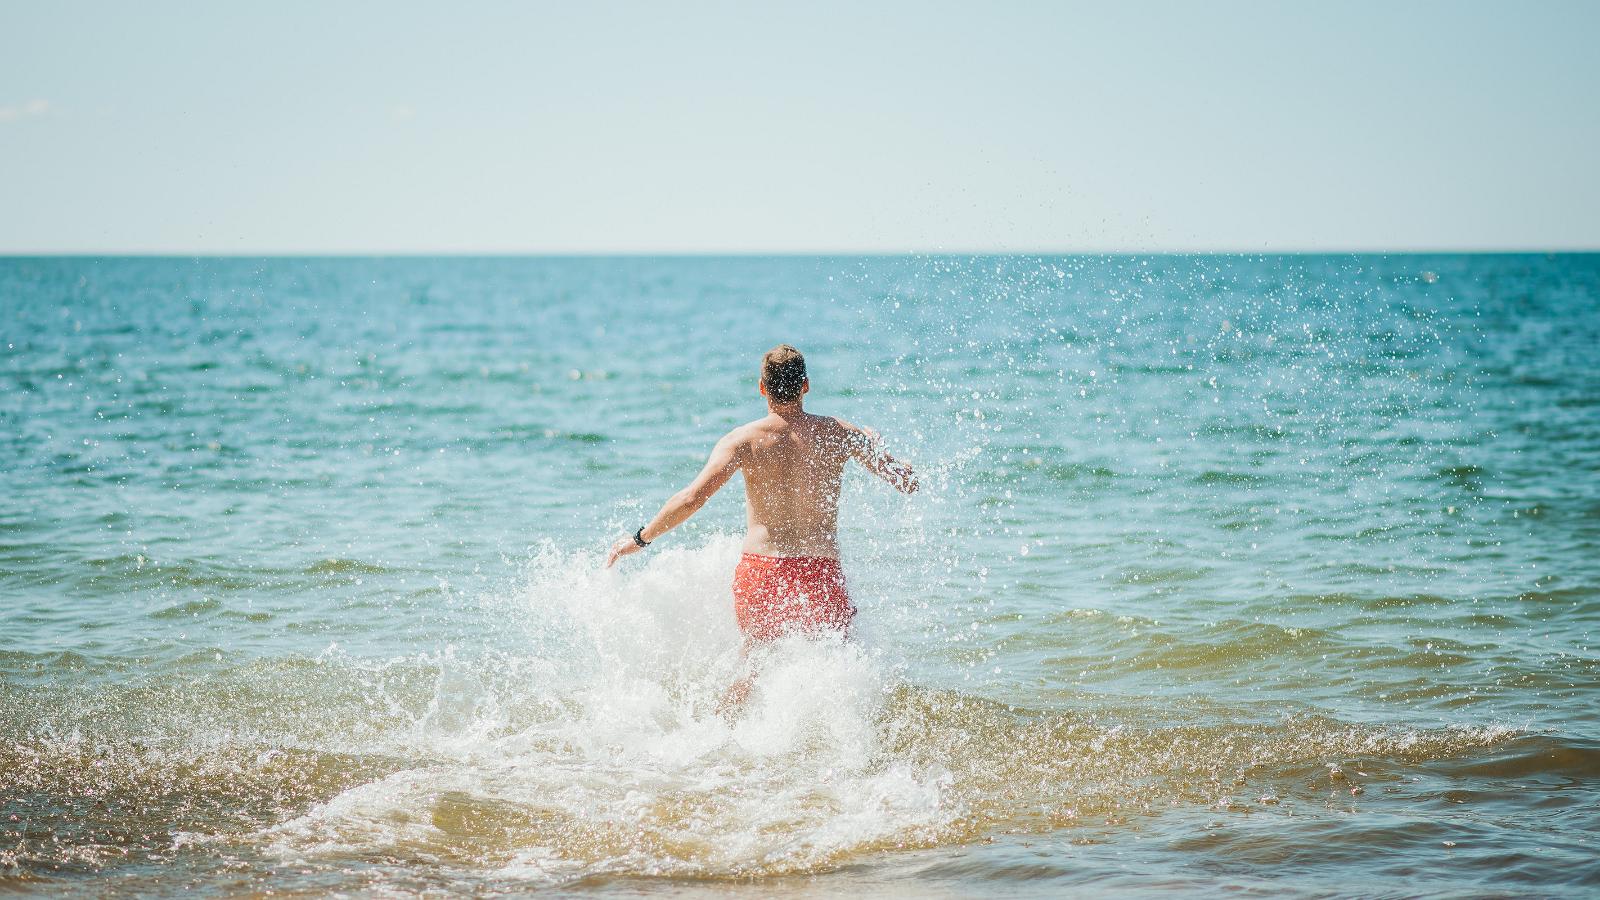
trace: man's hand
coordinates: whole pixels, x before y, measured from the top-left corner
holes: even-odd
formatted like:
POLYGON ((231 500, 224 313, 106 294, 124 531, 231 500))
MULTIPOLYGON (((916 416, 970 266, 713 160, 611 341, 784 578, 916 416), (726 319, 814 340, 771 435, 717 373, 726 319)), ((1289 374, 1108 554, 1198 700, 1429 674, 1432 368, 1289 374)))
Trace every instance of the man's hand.
POLYGON ((634 541, 633 536, 629 535, 619 540, 610 550, 606 562, 606 568, 610 568, 618 559, 624 556, 639 552, 642 548, 634 541))

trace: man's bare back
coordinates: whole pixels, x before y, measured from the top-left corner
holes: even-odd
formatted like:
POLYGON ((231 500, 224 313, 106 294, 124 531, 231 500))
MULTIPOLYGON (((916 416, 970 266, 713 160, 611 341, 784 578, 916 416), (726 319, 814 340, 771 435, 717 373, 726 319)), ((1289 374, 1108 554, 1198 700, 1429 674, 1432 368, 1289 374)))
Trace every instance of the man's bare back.
POLYGON ((621 556, 631 554, 689 518, 737 472, 744 474, 747 502, 746 553, 777 557, 838 558, 837 519, 843 466, 853 458, 900 491, 912 493, 919 487, 912 469, 883 452, 875 435, 840 419, 804 412, 802 397, 809 388, 798 352, 784 345, 767 356, 787 348, 799 362, 800 379, 786 391, 769 390, 765 374, 760 388, 770 407, 768 416, 732 430, 716 444, 704 468, 688 486, 668 500, 656 517, 631 536, 616 543, 608 557, 608 566, 621 556))
POLYGON ((838 502, 844 464, 850 456, 850 446, 862 444, 862 434, 834 418, 802 412, 787 417, 774 413, 731 432, 746 484, 747 530, 744 551, 771 556, 838 557, 837 532, 838 502))
MULTIPOLYGON (((772 412, 766 417, 733 430, 726 438, 733 466, 745 476, 747 529, 744 552, 780 557, 839 557, 837 537, 838 502, 845 463, 854 457, 871 468, 884 457, 870 434, 836 418, 797 411, 772 412)), ((905 490, 915 490, 915 481, 907 481, 905 490)), ((909 477, 909 469, 902 470, 901 477, 909 477)))

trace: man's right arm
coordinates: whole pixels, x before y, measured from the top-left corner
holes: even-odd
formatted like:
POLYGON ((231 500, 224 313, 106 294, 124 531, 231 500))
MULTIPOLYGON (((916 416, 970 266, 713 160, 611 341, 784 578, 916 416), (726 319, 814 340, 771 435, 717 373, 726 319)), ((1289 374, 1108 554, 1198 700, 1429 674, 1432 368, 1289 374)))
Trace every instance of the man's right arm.
POLYGON ((911 494, 918 490, 919 482, 911 466, 894 458, 883 449, 878 435, 872 431, 858 427, 843 420, 837 420, 846 432, 846 443, 852 457, 880 478, 902 493, 911 494))
MULTIPOLYGON (((654 518, 639 530, 640 539, 649 543, 684 522, 702 507, 738 470, 743 442, 741 432, 737 429, 727 435, 715 445, 705 466, 691 483, 668 500, 654 518)), ((605 564, 609 568, 619 558, 639 551, 642 547, 631 535, 620 540, 612 547, 605 564)))

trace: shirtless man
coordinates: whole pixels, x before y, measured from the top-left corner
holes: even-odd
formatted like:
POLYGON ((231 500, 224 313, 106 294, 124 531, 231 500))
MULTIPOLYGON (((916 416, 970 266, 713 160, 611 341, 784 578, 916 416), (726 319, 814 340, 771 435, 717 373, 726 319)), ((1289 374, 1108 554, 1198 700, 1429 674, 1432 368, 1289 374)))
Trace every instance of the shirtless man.
MULTIPOLYGON (((748 643, 769 641, 792 631, 847 630, 856 610, 848 596, 839 562, 836 525, 843 467, 852 458, 897 489, 909 495, 919 486, 912 468, 881 451, 875 434, 839 419, 804 412, 801 398, 810 389, 802 353, 785 343, 770 350, 763 359, 759 390, 768 403, 768 416, 734 429, 716 444, 704 469, 687 487, 673 496, 650 522, 612 546, 606 564, 639 551, 697 512, 738 471, 744 474, 747 498, 747 534, 733 584, 735 614, 748 643)), ((733 703, 742 700, 747 678, 731 691, 733 703)))

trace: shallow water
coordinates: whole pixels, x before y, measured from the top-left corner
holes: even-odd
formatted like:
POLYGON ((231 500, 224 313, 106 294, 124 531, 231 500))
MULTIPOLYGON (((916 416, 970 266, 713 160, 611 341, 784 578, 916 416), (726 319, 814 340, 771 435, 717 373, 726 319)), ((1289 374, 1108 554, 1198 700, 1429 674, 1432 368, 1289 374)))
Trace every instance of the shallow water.
POLYGON ((105 894, 512 891, 559 886, 578 893, 1027 895, 1086 889, 1131 893, 1588 895, 1598 888, 1600 619, 1600 256, 565 259, 0 259, 0 887, 105 894), (712 709, 741 663, 728 593, 742 513, 737 480, 686 527, 608 573, 601 552, 694 474, 717 436, 761 412, 753 375, 760 352, 783 339, 808 352, 814 408, 874 427, 924 474, 926 490, 905 499, 857 472, 846 483, 842 544, 859 615, 854 640, 774 646, 746 710, 730 723, 712 709))

